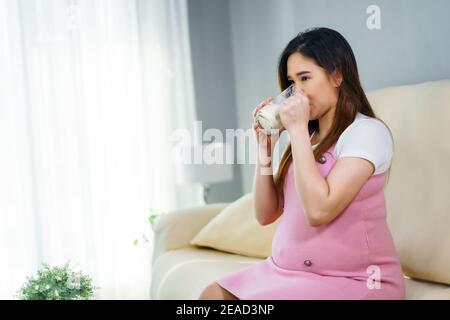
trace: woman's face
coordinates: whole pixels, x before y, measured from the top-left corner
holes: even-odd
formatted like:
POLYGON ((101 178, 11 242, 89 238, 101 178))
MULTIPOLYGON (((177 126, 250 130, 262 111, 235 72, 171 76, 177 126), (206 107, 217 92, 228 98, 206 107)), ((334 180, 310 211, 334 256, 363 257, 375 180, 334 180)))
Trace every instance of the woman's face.
POLYGON ((327 74, 325 70, 317 65, 314 60, 299 53, 292 53, 287 60, 287 69, 288 79, 291 84, 295 84, 296 90, 300 91, 309 98, 311 109, 310 120, 315 120, 320 118, 336 106, 338 98, 338 92, 341 81, 340 77, 332 77, 327 74))

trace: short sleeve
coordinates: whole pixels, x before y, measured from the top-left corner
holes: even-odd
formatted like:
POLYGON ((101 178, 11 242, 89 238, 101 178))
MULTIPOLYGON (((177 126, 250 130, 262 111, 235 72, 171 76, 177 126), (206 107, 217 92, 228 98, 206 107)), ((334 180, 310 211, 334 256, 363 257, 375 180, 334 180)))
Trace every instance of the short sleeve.
POLYGON ((391 164, 393 153, 393 143, 391 135, 388 128, 380 121, 372 118, 373 119, 364 119, 356 121, 346 128, 337 141, 334 153, 336 159, 344 157, 356 157, 363 158, 373 163, 375 170, 373 174, 374 175, 382 173, 388 170, 391 164))

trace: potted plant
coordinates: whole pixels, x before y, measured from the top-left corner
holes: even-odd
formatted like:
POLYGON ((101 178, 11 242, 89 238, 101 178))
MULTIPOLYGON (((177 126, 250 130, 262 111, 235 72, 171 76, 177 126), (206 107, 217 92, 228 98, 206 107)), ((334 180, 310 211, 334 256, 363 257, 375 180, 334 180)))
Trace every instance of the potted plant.
POLYGON ((52 267, 44 263, 35 276, 28 277, 27 281, 19 291, 18 294, 18 298, 24 300, 88 300, 93 298, 94 292, 98 288, 93 286, 92 281, 90 277, 72 269, 69 261, 62 267, 54 266, 52 267))

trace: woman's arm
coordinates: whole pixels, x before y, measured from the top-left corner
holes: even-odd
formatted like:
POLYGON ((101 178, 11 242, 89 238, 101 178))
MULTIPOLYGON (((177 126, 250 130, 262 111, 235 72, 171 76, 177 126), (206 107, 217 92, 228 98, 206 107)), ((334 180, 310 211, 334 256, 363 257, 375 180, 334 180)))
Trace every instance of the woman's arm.
MULTIPOLYGON (((283 210, 283 205, 279 198, 273 178, 272 169, 272 163, 262 165, 259 156, 256 164, 253 185, 253 189, 254 191, 253 196, 255 215, 258 222, 262 225, 266 225, 271 223, 278 219, 283 210)), ((263 152, 267 152, 265 147, 260 147, 258 155, 263 152)))
POLYGON ((295 177, 295 183, 297 194, 301 198, 306 216, 311 226, 318 226, 329 223, 337 217, 348 205, 354 198, 368 179, 374 173, 374 165, 367 160, 355 157, 343 158, 338 159, 327 178, 322 177, 316 163, 310 142, 308 128, 304 126, 298 126, 290 131, 295 177))
POLYGON ((253 124, 253 128, 257 141, 257 162, 255 167, 255 171, 253 185, 253 199, 255 215, 258 222, 262 225, 266 225, 271 223, 277 219, 281 214, 283 210, 283 202, 279 198, 273 178, 272 163, 272 156, 275 144, 276 144, 284 128, 277 132, 274 132, 269 136, 262 132, 261 127, 255 118, 256 112, 270 102, 273 98, 271 97, 258 105, 253 112, 253 116, 254 120, 253 124))

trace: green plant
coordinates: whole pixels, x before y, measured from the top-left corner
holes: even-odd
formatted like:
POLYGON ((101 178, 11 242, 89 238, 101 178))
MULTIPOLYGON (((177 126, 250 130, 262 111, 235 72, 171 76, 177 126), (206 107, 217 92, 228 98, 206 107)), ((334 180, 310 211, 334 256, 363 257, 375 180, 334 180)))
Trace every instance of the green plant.
POLYGON ((155 212, 155 210, 154 209, 150 209, 151 214, 150 215, 148 218, 148 219, 153 231, 154 226, 156 223, 158 219, 161 215, 163 213, 159 212, 155 212))
POLYGON ((18 298, 24 300, 87 300, 92 298, 95 290, 99 288, 93 286, 91 278, 79 272, 73 271, 70 266, 70 262, 68 262, 62 267, 55 266, 51 267, 44 263, 35 276, 27 277, 27 281, 19 291, 18 294, 18 298))
MULTIPOLYGON (((148 211, 150 211, 150 214, 148 218, 148 221, 151 227, 152 232, 153 231, 157 221, 164 213, 165 212, 157 211, 156 210, 152 208, 148 211)), ((141 239, 135 239, 133 243, 134 243, 135 246, 138 246, 140 242, 148 243, 151 236, 152 235, 143 234, 141 237, 141 239)))

